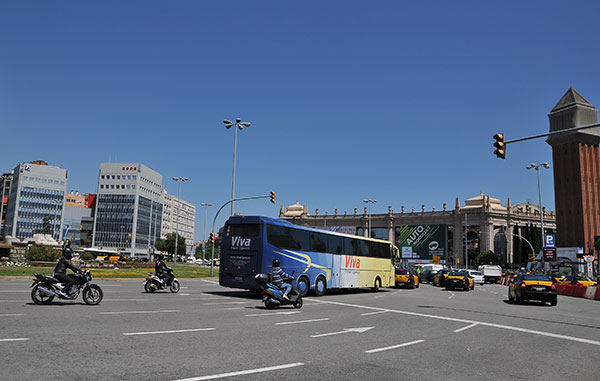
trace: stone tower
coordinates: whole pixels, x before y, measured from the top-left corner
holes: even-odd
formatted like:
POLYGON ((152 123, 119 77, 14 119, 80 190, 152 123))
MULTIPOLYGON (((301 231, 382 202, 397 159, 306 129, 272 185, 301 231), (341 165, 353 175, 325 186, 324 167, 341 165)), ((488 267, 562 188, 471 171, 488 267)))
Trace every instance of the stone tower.
MULTIPOLYGON (((600 136, 600 128, 593 128, 570 133, 552 135, 547 139, 547 143, 552 146, 557 229, 556 244, 560 247, 583 247, 585 253, 594 253, 594 235, 600 235, 600 158, 599 150, 600 136)), ((598 123, 598 110, 578 93, 574 89, 570 88, 548 115, 550 124, 550 132, 598 123)))

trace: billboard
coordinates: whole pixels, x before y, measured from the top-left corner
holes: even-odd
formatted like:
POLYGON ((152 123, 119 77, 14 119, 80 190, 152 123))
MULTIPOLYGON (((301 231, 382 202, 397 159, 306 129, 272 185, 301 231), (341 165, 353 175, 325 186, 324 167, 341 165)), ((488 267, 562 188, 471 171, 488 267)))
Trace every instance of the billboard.
POLYGON ((400 249, 402 253, 402 259, 410 259, 433 260, 434 255, 441 258, 446 258, 447 247, 446 236, 446 225, 440 224, 438 225, 403 225, 395 228, 395 243, 400 249))

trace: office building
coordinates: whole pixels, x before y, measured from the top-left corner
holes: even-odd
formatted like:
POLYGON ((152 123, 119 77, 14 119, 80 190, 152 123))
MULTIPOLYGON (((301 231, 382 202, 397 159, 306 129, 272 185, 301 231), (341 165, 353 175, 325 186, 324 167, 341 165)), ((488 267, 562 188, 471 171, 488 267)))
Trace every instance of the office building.
POLYGON ((7 212, 8 201, 10 193, 10 189, 13 176, 12 173, 4 173, 0 178, 0 237, 4 236, 6 214, 7 212))
MULTIPOLYGON (((196 207, 192 204, 169 194, 165 192, 164 195, 164 205, 161 238, 166 238, 167 234, 177 232, 178 235, 184 237, 186 241, 186 250, 190 250, 194 244, 195 219, 196 213, 196 207)), ((181 248, 178 253, 185 253, 181 248)))
POLYGON ((146 256, 153 251, 154 242, 161 236, 161 229, 164 198, 163 194, 162 175, 143 164, 131 163, 101 163, 99 175, 96 202, 96 208, 93 232, 92 246, 110 250, 117 250, 125 255, 134 256, 146 256))
POLYGON ((56 241, 61 241, 61 228, 63 220, 64 205, 68 179, 68 171, 55 166, 49 166, 45 161, 34 161, 36 162, 18 164, 13 171, 13 176, 7 208, 6 219, 5 236, 11 236, 20 240, 30 238, 37 233, 51 234, 56 241))

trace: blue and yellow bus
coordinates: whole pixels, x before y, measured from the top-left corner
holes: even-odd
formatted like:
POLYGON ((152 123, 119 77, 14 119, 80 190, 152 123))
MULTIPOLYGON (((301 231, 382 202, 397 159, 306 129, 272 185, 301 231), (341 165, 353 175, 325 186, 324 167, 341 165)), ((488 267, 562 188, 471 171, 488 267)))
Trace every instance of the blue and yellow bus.
POLYGON ((295 277, 295 284, 304 295, 311 289, 318 296, 322 295, 329 289, 368 287, 376 291, 381 287, 394 287, 394 263, 398 257, 398 249, 391 242, 298 226, 286 221, 262 216, 233 216, 226 222, 222 236, 219 279, 220 286, 252 290, 258 288, 254 278, 255 274, 271 272, 273 259, 279 259, 283 270, 295 277))

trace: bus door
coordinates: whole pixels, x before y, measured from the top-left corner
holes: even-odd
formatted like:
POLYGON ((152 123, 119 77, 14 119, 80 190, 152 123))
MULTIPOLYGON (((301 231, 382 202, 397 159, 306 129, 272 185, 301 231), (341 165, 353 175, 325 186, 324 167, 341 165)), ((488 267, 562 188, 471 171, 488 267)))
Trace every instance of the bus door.
POLYGON ((340 255, 332 255, 333 259, 333 261, 331 269, 331 275, 329 288, 339 288, 340 286, 340 276, 341 264, 342 256, 340 255))

